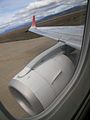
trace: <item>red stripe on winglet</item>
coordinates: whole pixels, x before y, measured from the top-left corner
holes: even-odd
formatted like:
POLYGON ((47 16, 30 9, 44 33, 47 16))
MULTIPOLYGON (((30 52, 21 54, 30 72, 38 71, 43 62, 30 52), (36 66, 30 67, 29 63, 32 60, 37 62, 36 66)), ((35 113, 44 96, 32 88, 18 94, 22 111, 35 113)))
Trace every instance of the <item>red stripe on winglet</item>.
POLYGON ((32 27, 36 27, 36 23, 35 16, 33 16, 32 19, 32 27))

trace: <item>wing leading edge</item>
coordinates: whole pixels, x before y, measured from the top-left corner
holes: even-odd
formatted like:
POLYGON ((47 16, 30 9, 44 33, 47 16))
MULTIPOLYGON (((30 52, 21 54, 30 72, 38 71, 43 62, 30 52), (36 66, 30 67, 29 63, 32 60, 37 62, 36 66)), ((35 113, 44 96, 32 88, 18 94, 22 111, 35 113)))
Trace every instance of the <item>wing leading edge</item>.
POLYGON ((41 27, 31 26, 29 29, 29 31, 33 32, 37 34, 51 38, 58 41, 64 42, 65 44, 70 46, 76 49, 80 50, 81 48, 82 43, 82 39, 83 35, 84 27, 83 25, 79 26, 61 26, 47 27, 41 27))

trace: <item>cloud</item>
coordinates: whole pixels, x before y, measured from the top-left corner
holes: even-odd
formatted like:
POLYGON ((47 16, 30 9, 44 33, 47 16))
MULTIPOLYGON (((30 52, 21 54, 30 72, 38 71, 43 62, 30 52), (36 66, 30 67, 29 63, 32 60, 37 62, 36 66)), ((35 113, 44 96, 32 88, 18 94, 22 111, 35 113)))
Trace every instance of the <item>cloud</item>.
POLYGON ((29 4, 26 8, 30 10, 35 9, 42 7, 48 6, 48 5, 57 3, 58 2, 62 0, 44 0, 42 1, 36 1, 29 4))
POLYGON ((4 19, 0 20, 2 25, 3 22, 3 24, 7 24, 11 25, 9 24, 15 24, 13 23, 17 24, 22 23, 27 21, 31 21, 31 16, 33 15, 37 15, 37 19, 38 18, 52 14, 63 11, 77 5, 85 4, 87 1, 88 0, 39 0, 35 1, 37 0, 31 0, 33 1, 28 4, 28 5, 17 11, 12 13, 12 15, 9 14, 7 18, 7 15, 5 21, 4 19))
MULTIPOLYGON (((1 17, 0 20, 0 24, 7 24, 8 22, 9 26, 11 22, 12 23, 16 21, 17 20, 21 20, 19 19, 23 20, 20 18, 24 18, 29 16, 29 15, 34 13, 36 9, 40 8, 44 8, 44 7, 58 2, 59 1, 61 0, 36 0, 38 1, 33 0, 33 1, 29 3, 30 4, 25 7, 17 11, 13 12, 11 10, 11 14, 6 14, 7 12, 7 10, 6 10, 5 14, 7 15, 1 17), (7 22, 6 20, 7 18, 7 22)), ((16 1, 16 3, 9 0, 5 2, 3 2, 0 4, 1 8, 2 6, 1 11, 3 11, 3 6, 5 9, 13 9, 11 8, 16 7, 17 3, 16 1), (13 7, 10 7, 11 6, 13 7)), ((20 6, 22 6, 21 4, 20 6)))
POLYGON ((26 14, 24 13, 30 12, 34 10, 34 11, 38 9, 44 8, 45 10, 45 7, 48 7, 56 4, 62 0, 39 0, 37 1, 31 2, 27 7, 19 11, 19 13, 17 13, 17 15, 22 14, 26 14))
POLYGON ((39 0, 31 2, 30 3, 30 4, 23 9, 22 9, 18 12, 16 13, 14 17, 17 18, 15 17, 19 18, 17 17, 24 18, 26 17, 26 20, 29 15, 31 18, 32 15, 41 16, 39 15, 44 16, 51 14, 55 14, 54 13, 63 11, 72 7, 76 5, 79 5, 85 2, 86 1, 88 0, 39 0))
POLYGON ((31 14, 40 15, 38 14, 43 14, 43 12, 48 12, 48 11, 53 9, 59 6, 60 7, 64 10, 62 7, 63 6, 67 6, 67 9, 69 5, 69 7, 72 6, 70 7, 84 3, 84 2, 88 0, 37 0, 39 1, 30 2, 30 3, 26 8, 22 9, 18 12, 17 12, 15 16, 19 16, 17 17, 22 16, 26 14, 27 15, 31 13, 31 14))

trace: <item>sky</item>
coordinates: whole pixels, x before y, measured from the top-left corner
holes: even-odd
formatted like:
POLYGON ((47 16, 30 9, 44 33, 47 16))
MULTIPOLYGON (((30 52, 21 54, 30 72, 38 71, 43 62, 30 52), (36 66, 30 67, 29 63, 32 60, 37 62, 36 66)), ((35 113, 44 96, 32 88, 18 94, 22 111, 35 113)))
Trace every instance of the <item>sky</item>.
POLYGON ((53 14, 64 11, 64 10, 74 7, 74 6, 86 4, 87 0, 0 0, 0 29, 4 27, 6 27, 12 25, 19 25, 28 21, 32 21, 31 20, 32 15, 36 15, 37 17, 37 19, 53 14))

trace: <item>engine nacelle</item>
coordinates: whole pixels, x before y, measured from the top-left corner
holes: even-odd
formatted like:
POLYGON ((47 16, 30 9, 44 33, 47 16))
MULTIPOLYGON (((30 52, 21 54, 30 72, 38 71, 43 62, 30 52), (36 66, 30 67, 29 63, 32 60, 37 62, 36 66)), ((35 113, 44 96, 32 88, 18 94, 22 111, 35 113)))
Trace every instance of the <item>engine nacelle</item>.
POLYGON ((60 53, 54 56, 53 56, 47 60, 42 62, 37 66, 35 68, 31 69, 27 66, 18 74, 12 79, 9 85, 10 90, 12 94, 16 99, 17 101, 25 111, 31 115, 39 114, 41 112, 47 108, 55 99, 62 90, 63 90, 70 80, 74 72, 74 66, 72 62, 66 55, 60 53))

